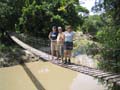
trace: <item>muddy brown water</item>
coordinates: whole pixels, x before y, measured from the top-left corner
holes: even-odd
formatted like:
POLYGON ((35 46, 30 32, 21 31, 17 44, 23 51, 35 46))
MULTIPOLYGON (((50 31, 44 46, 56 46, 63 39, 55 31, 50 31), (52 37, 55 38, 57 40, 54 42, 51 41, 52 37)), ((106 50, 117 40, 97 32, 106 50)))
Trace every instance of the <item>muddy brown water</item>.
POLYGON ((92 77, 76 72, 68 69, 62 68, 58 66, 52 64, 48 62, 44 62, 40 61, 42 62, 28 63, 27 65, 28 67, 37 78, 42 85, 46 90, 105 90, 105 87, 96 80, 98 79, 95 79, 92 77))
MULTIPOLYGON (((88 76, 81 73, 80 73, 67 69, 57 66, 49 62, 38 61, 36 62, 27 63, 26 65, 28 68, 37 79, 40 83, 45 89, 46 90, 104 90, 107 88, 102 85, 102 84, 98 82, 98 80, 93 78, 93 77, 88 76)), ((37 90, 37 89, 34 84, 29 77, 21 65, 18 65, 16 66, 4 68, 0 68, 0 90, 37 90)))
POLYGON ((4 68, 0 68, 0 90, 37 90, 33 83, 32 83, 30 79, 24 70, 20 65, 18 65, 16 66, 4 68))

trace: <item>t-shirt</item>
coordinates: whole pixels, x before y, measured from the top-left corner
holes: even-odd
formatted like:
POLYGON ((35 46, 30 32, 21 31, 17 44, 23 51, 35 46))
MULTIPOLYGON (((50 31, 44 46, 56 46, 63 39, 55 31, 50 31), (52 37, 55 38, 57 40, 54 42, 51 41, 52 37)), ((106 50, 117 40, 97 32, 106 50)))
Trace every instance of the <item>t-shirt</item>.
POLYGON ((50 36, 52 40, 56 40, 58 35, 58 33, 56 32, 52 32, 51 31, 50 36))
POLYGON ((65 33, 64 31, 65 38, 65 42, 73 42, 73 39, 75 32, 71 31, 73 32, 70 32, 66 31, 65 33))

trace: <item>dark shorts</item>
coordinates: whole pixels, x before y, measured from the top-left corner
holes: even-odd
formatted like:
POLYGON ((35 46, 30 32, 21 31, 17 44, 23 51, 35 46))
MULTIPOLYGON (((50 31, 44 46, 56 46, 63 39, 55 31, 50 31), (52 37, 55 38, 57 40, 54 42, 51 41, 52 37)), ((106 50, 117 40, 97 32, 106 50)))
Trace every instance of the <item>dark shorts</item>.
POLYGON ((73 48, 73 42, 64 42, 64 50, 72 50, 73 48))

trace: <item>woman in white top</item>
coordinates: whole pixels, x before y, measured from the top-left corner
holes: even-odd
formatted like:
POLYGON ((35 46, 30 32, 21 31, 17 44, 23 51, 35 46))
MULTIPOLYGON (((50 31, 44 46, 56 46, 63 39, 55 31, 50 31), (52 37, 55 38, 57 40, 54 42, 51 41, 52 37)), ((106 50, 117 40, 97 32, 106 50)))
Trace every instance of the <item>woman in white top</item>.
POLYGON ((62 27, 58 27, 58 31, 57 42, 57 58, 58 60, 60 56, 63 61, 64 52, 63 50, 64 38, 64 34, 62 30, 62 27))
POLYGON ((71 52, 73 48, 73 39, 75 34, 71 26, 67 26, 66 29, 66 31, 64 33, 64 58, 65 56, 64 64, 68 64, 66 63, 71 64, 71 52))

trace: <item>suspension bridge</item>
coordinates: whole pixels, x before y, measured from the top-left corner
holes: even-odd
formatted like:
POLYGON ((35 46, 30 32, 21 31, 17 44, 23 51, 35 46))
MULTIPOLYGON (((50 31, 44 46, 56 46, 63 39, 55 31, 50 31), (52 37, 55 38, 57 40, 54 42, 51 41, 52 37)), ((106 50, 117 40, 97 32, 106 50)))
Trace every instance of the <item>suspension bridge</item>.
MULTIPOLYGON (((52 56, 47 53, 34 48, 31 46, 25 43, 19 39, 15 36, 14 35, 10 35, 10 38, 16 43, 24 49, 35 55, 35 57, 39 57, 39 61, 29 63, 25 63, 25 62, 21 60, 21 65, 10 67, 9 76, 13 77, 9 79, 8 78, 6 82, 1 88, 0 86, 0 90, 80 90, 80 89, 87 90, 103 90, 104 87, 100 85, 97 85, 97 81, 93 78, 101 79, 107 82, 109 82, 115 84, 120 85, 120 75, 116 73, 107 72, 86 66, 81 65, 73 63, 69 65, 64 64, 59 61, 51 60, 51 58, 52 56), (9 86, 10 85, 6 83, 8 83, 12 82, 10 83, 18 82, 15 84, 15 88, 11 87, 8 89, 7 89, 9 86), (22 82, 23 78, 25 83, 22 82), (91 81, 92 83, 93 81, 94 85, 92 85, 91 81), (75 82, 71 84, 70 82, 75 82), (18 68, 18 70, 14 69, 17 68, 18 68), (22 74, 20 73, 21 71, 22 73, 22 74), (78 78, 80 77, 81 79, 78 78), (87 88, 86 86, 87 84, 87 88), (16 81, 17 80, 19 81, 16 81), (72 81, 73 80, 75 81, 72 81), (81 85, 78 85, 79 84, 81 85), (94 86, 95 85, 97 86, 94 86)), ((2 68, 4 69, 0 69, 1 72, 7 76, 0 75, 1 80, 5 79, 7 77, 8 73, 4 72, 8 70, 8 68, 2 68)), ((0 85, 2 82, 3 81, 0 81, 0 85)))

